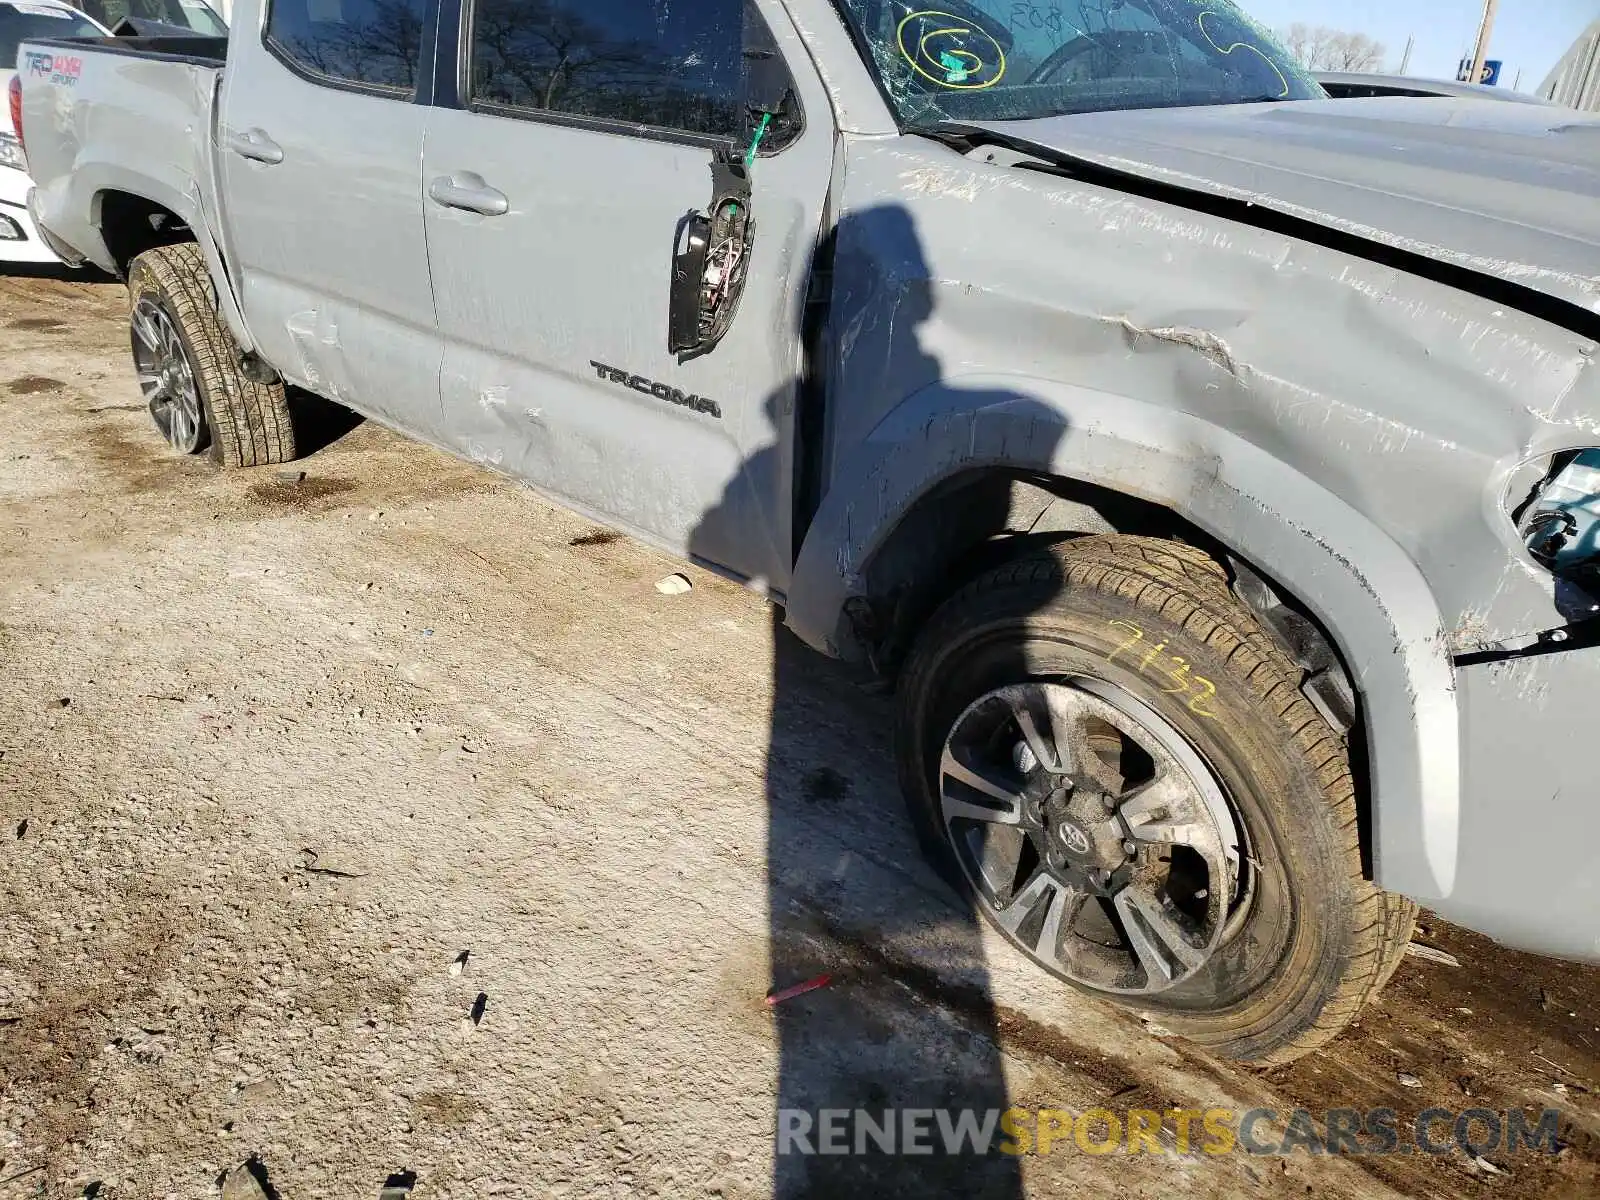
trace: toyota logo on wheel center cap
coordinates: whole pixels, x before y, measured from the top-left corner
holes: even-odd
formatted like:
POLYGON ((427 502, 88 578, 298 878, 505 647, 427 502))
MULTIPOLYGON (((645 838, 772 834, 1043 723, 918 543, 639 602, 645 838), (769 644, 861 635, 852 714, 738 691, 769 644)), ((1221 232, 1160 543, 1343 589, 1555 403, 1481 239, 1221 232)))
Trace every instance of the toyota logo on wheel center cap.
POLYGON ((1077 825, 1069 821, 1062 821, 1058 827, 1057 835, 1064 849, 1073 855, 1080 856, 1089 854, 1092 848, 1092 842, 1088 834, 1077 825))

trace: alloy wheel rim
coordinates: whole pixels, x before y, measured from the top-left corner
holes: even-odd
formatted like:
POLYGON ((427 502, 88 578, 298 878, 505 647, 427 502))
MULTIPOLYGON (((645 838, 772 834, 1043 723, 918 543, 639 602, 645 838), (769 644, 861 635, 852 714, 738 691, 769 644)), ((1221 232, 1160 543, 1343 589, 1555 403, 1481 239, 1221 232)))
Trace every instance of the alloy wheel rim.
POLYGON ((168 444, 180 453, 193 454, 199 449, 204 431, 202 408, 195 374, 174 323, 163 305, 150 297, 143 297, 136 304, 131 315, 132 345, 139 384, 152 418, 168 444))
POLYGON ((1203 969, 1236 929, 1253 891, 1247 853, 1241 854, 1241 823, 1216 775, 1175 726, 1119 685, 1083 675, 996 688, 970 705, 956 721, 945 743, 939 767, 939 792, 944 831, 985 913, 1011 943, 1044 968, 1093 990, 1131 996, 1158 994, 1178 987, 1203 969))

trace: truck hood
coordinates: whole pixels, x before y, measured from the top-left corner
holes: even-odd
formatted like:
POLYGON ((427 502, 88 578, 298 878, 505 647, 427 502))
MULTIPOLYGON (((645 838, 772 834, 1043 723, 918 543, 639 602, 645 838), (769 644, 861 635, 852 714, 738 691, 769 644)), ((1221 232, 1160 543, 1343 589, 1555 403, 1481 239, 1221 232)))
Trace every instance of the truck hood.
POLYGON ((980 124, 987 131, 1064 156, 1170 185, 1260 205, 1371 241, 1520 285, 1600 314, 1600 119, 1571 110, 1473 99, 1376 98, 1237 106, 1135 110, 980 124))

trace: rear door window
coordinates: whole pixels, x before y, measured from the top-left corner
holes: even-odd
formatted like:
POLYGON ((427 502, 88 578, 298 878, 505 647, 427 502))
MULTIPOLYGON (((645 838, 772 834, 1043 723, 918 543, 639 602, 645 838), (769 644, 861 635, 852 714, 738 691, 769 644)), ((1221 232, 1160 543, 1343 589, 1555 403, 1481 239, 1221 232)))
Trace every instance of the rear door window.
POLYGON ((266 44, 281 60, 315 81, 408 97, 415 91, 421 65, 425 0, 272 0, 266 27, 266 44))

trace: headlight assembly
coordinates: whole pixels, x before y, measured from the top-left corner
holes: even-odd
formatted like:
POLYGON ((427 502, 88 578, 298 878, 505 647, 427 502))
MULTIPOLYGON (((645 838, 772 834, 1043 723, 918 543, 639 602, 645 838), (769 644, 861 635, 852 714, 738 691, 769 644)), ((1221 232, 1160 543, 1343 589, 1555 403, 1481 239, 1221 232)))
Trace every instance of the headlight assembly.
POLYGON ((11 168, 26 171, 26 162, 21 145, 13 135, 6 133, 0 132, 0 168, 11 168))

